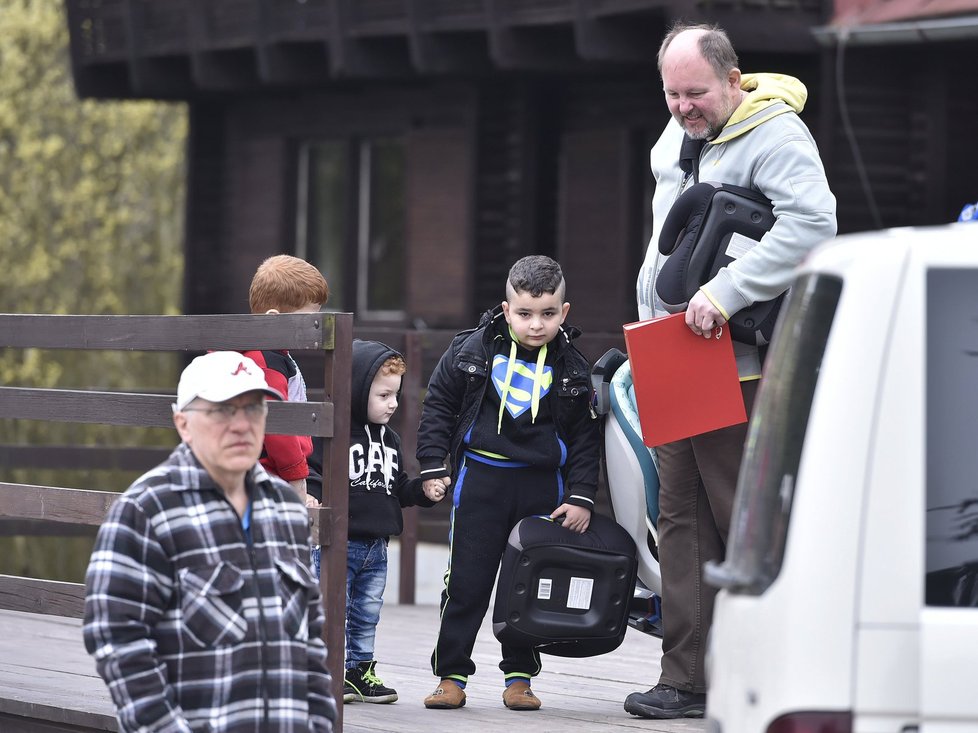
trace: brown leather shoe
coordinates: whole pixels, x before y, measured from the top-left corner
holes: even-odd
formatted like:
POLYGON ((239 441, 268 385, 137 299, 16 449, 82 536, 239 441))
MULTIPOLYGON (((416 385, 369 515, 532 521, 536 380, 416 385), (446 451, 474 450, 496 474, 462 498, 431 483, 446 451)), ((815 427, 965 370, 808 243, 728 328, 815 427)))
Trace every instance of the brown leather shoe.
POLYGON ((541 700, 531 691, 529 683, 522 681, 517 681, 506 687, 503 693, 503 701, 505 706, 510 709, 519 711, 538 710, 541 706, 541 700))
POLYGON ((430 695, 425 698, 424 703, 425 707, 431 709, 455 709, 463 707, 466 701, 466 696, 464 690, 457 684, 449 679, 442 679, 437 689, 430 695))

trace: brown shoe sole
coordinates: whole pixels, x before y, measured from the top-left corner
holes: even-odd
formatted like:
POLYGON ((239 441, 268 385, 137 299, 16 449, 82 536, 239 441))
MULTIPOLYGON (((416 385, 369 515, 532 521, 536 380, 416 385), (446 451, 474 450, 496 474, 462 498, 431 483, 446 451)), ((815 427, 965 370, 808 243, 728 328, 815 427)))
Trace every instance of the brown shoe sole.
POLYGON ((503 700, 504 706, 511 710, 518 711, 532 711, 540 709, 541 703, 539 699, 531 693, 529 695, 524 692, 517 696, 511 701, 507 701, 504 694, 503 700))
POLYGON ((429 702, 425 701, 424 706, 428 709, 457 709, 465 706, 465 699, 462 699, 462 701, 456 705, 456 704, 447 703, 429 702))
POLYGON ((444 699, 440 700, 437 698, 447 698, 448 696, 444 694, 437 694, 441 688, 424 700, 424 706, 429 709, 457 709, 463 707, 467 701, 463 690, 462 696, 458 704, 444 699))

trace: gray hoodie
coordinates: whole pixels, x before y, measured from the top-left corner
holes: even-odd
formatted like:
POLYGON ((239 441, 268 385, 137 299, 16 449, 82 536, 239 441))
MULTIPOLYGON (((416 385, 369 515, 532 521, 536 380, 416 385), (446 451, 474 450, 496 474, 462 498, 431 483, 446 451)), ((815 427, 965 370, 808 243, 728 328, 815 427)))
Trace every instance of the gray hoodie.
MULTIPOLYGON (((699 180, 732 184, 757 190, 771 201, 777 221, 761 241, 702 286, 701 290, 726 317, 754 303, 771 299, 788 289, 795 268, 813 247, 836 234, 836 208, 814 140, 799 115, 808 96, 804 84, 790 76, 771 74, 744 74, 740 87, 749 93, 716 138, 703 147, 699 163, 699 180)), ((661 303, 656 302, 654 282, 667 257, 658 252, 658 241, 663 222, 676 199, 693 180, 684 181, 678 157, 685 132, 675 120, 671 120, 649 154, 655 183, 652 237, 636 284, 640 320, 668 314, 661 303)), ((760 376, 760 363, 756 346, 734 343, 741 380, 760 376)))

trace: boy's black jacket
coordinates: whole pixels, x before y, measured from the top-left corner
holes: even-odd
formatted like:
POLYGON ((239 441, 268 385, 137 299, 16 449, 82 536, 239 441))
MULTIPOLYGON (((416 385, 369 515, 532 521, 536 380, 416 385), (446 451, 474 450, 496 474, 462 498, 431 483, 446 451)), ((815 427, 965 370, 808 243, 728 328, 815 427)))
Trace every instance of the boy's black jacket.
POLYGON ((424 496, 419 478, 409 479, 404 471, 399 436, 390 426, 369 423, 367 419, 367 406, 370 389, 374 378, 384 361, 393 356, 401 356, 398 352, 382 343, 373 341, 353 340, 351 383, 351 423, 349 465, 349 521, 348 536, 352 539, 372 539, 401 534, 403 527, 401 507, 417 505, 430 506, 435 504, 424 496))
MULTIPOLYGON (((457 334, 437 364, 429 382, 419 429, 417 455, 424 478, 431 478, 447 474, 443 469, 446 457, 450 455, 453 471, 457 472, 463 448, 463 437, 475 420, 489 384, 489 362, 493 353, 493 339, 507 338, 502 307, 498 306, 483 315, 478 327, 457 334)), ((563 326, 548 347, 554 351, 554 387, 547 395, 559 436, 568 446, 568 457, 562 470, 565 486, 564 502, 593 509, 599 474, 600 442, 599 424, 592 411, 588 361, 571 342, 581 333, 578 328, 563 326)))

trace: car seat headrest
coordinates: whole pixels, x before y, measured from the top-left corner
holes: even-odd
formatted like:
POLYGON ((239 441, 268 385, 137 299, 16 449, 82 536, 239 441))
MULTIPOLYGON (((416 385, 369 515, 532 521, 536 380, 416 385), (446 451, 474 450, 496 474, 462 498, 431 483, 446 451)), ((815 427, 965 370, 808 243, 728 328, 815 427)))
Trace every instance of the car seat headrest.
MULTIPOLYGON (((775 222, 771 204, 758 192, 742 187, 712 182, 701 182, 689 187, 676 201, 663 224, 658 243, 659 252, 669 257, 656 278, 656 293, 667 311, 674 313, 685 311, 692 296, 721 269, 754 246, 775 222)), ((729 324, 732 338, 743 343, 763 345, 770 341, 783 295, 773 300, 757 303, 732 315, 729 324)))

